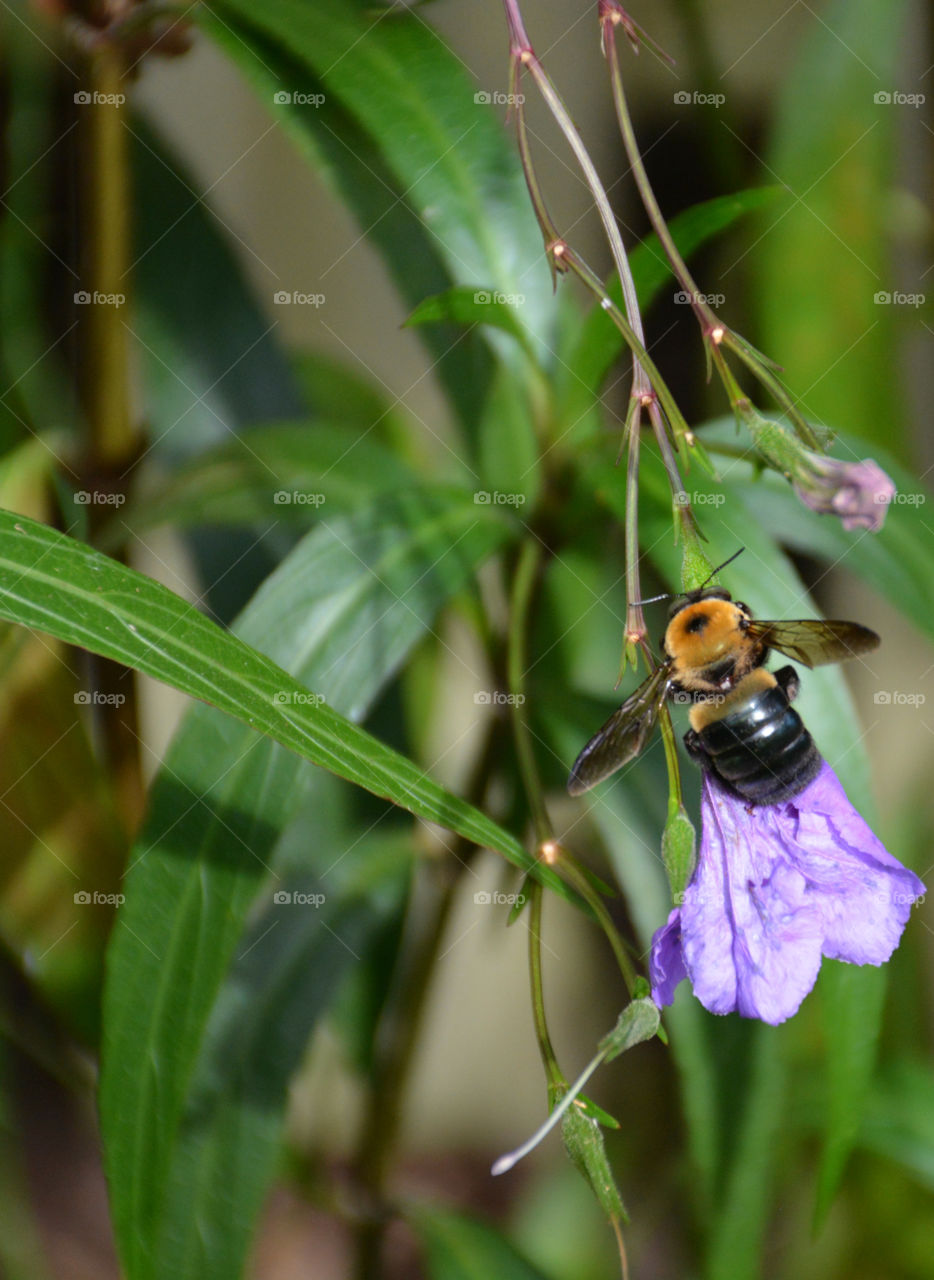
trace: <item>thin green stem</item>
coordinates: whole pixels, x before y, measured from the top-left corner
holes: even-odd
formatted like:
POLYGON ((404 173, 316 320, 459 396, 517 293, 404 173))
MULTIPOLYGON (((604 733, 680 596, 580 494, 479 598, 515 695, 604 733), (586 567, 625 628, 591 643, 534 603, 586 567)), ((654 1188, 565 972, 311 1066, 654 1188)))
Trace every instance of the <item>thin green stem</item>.
POLYGON ((636 646, 648 635, 641 600, 641 587, 639 567, 638 520, 638 487, 641 416, 644 399, 632 396, 627 417, 628 445, 626 484, 626 503, 624 537, 625 569, 627 607, 623 660, 620 676, 628 663, 636 664, 636 646))
POLYGON ((596 891, 588 877, 568 850, 553 842, 547 850, 549 862, 589 905, 607 937, 630 996, 635 993, 636 972, 626 947, 601 897, 596 891))
POLYGON ((773 396, 791 422, 802 442, 810 448, 823 451, 822 446, 811 427, 800 413, 790 394, 779 379, 768 369, 764 367, 760 356, 746 343, 730 330, 726 330, 722 338, 723 344, 733 351, 742 362, 750 369, 762 384, 773 396))
POLYGON ((678 281, 690 296, 691 305, 703 330, 708 330, 719 323, 715 314, 703 299, 691 274, 672 237, 656 199, 644 166, 632 122, 625 93, 615 37, 616 26, 622 21, 621 11, 614 5, 604 4, 601 19, 604 48, 610 72, 612 93, 618 122, 624 146, 641 199, 654 229, 668 257, 678 281))
POLYGON ((526 715, 525 679, 527 664, 527 635, 531 605, 543 560, 542 547, 537 538, 529 538, 522 545, 512 584, 507 641, 507 676, 511 698, 511 721, 519 767, 535 830, 537 843, 541 844, 551 839, 553 830, 547 810, 543 788, 534 753, 526 715))
POLYGON ((665 754, 669 783, 669 792, 668 813, 669 819, 683 807, 683 796, 680 775, 680 768, 677 753, 674 730, 668 705, 664 703, 660 710, 659 722, 665 754))
POLYGON ((602 281, 571 247, 561 240, 554 250, 598 300, 648 374, 655 392, 646 391, 647 403, 651 404, 656 396, 676 434, 692 434, 674 398, 657 368, 646 350, 640 337, 608 293, 602 281))
POLYGON ((126 295, 130 259, 128 135, 117 103, 126 90, 122 51, 106 45, 90 59, 88 82, 94 101, 87 109, 87 174, 84 192, 84 231, 87 253, 86 280, 92 300, 83 317, 86 341, 83 346, 84 396, 90 435, 89 455, 93 464, 105 470, 127 465, 136 448, 136 436, 131 423, 128 380, 127 333, 121 306, 103 300, 126 295))
MULTIPOLYGON (((580 135, 552 81, 535 54, 525 30, 517 0, 504 0, 511 41, 511 56, 519 66, 527 67, 555 120, 565 137, 580 167, 592 195, 606 235, 621 284, 627 316, 640 341, 644 346, 644 337, 635 286, 622 238, 605 189, 580 135)), ((650 390, 650 377, 634 354, 633 373, 633 394, 644 394, 650 390)))
MULTIPOLYGON (((131 202, 127 132, 122 116, 126 87, 124 56, 120 49, 105 45, 88 59, 85 82, 93 100, 83 108, 85 127, 85 179, 81 195, 82 275, 89 303, 81 308, 80 389, 88 430, 83 462, 87 488, 125 493, 128 474, 139 449, 130 411, 127 332, 123 310, 129 288, 131 202)), ((128 833, 137 830, 144 806, 134 674, 106 659, 92 658, 91 666, 98 689, 106 696, 97 710, 104 756, 128 833)), ((89 535, 93 540, 104 506, 91 505, 89 535)))
POLYGON ((391 1211, 386 1202, 386 1184, 400 1127, 408 1073, 414 1054, 422 1015, 462 867, 461 861, 447 860, 444 865, 425 868, 417 915, 410 910, 405 948, 393 983, 394 989, 378 1027, 369 1094, 361 1131, 361 1140, 355 1163, 356 1182, 361 1198, 356 1227, 356 1275, 359 1280, 369 1280, 380 1273, 382 1242, 391 1211))
POLYGON ((541 942, 543 889, 540 884, 529 878, 528 882, 531 897, 529 909, 529 949, 528 953, 533 1019, 537 1041, 548 1083, 550 1105, 554 1105, 555 1096, 567 1088, 567 1081, 558 1064, 548 1028, 545 1010, 542 971, 541 942))

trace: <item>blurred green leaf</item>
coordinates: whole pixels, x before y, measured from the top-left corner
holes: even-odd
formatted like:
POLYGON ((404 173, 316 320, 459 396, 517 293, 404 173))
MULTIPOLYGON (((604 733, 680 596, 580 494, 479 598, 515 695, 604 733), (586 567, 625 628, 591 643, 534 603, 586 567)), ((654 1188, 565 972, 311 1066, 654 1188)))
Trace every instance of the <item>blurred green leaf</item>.
POLYGON ((887 970, 883 967, 859 966, 825 961, 822 966, 820 992, 826 1037, 826 1076, 822 1115, 824 1141, 818 1177, 814 1215, 815 1231, 822 1226, 839 1187, 847 1161, 855 1145, 869 1095, 877 1055, 887 983, 887 970))
MULTIPOLYGON (((306 67, 376 141, 406 199, 424 224, 454 283, 496 288, 507 294, 526 294, 537 340, 550 325, 550 278, 544 266, 541 238, 531 210, 519 162, 494 110, 476 99, 477 87, 439 36, 419 17, 401 14, 390 21, 371 21, 340 0, 318 0, 312 12, 301 0, 270 0, 260 8, 244 0, 221 0, 214 13, 247 24, 306 67), (527 276, 528 268, 539 262, 542 270, 527 276)), ((316 108, 304 108, 312 126, 316 108)))
MULTIPOLYGON (((346 202, 369 240, 379 251, 402 299, 411 307, 426 296, 440 292, 451 283, 441 255, 426 226, 404 198, 404 188, 397 183, 377 144, 334 93, 325 93, 321 79, 302 61, 293 57, 277 42, 229 11, 221 19, 205 7, 198 12, 201 26, 233 61, 264 102, 272 104, 282 126, 301 153, 346 202), (303 104, 310 93, 324 98, 315 108, 303 104), (288 96, 288 103, 274 101, 276 93, 288 96)), ((486 343, 464 338, 452 325, 423 331, 422 336, 441 381, 463 424, 469 426, 480 407, 493 362, 486 343)))
MULTIPOLYGON (((241 259, 231 249, 227 231, 197 196, 197 182, 156 136, 134 117, 131 125, 134 202, 133 312, 127 319, 133 358, 138 362, 145 390, 146 421, 154 457, 187 457, 252 423, 297 415, 301 407, 297 384, 270 321, 245 278, 241 259)), ((278 283, 267 273, 270 300, 278 283)))
POLYGON ((447 320, 463 325, 489 325, 510 335, 519 343, 533 367, 537 368, 538 364, 529 334, 523 323, 524 315, 522 308, 525 300, 508 302, 507 296, 494 289, 459 286, 425 299, 417 306, 405 322, 409 326, 417 326, 447 320))
POLYGON ((478 429, 478 464, 487 500, 509 506, 521 520, 529 520, 540 495, 543 471, 541 452, 542 448, 536 432, 533 407, 527 388, 504 367, 500 366, 494 378, 478 429))
POLYGON ((493 1228, 465 1215, 444 1208, 424 1205, 407 1209, 406 1216, 420 1241, 425 1253, 428 1277, 433 1280, 513 1280, 546 1280, 545 1275, 519 1254, 506 1238, 493 1228))
POLYGON ((900 1061, 883 1075, 869 1097, 860 1128, 860 1145, 898 1163, 925 1187, 934 1191, 934 1072, 929 1061, 900 1061))
MULTIPOLYGON (((301 1062, 312 1030, 394 906, 407 879, 407 863, 396 859, 388 877, 378 845, 375 865, 368 865, 371 844, 353 839, 353 877, 343 876, 344 885, 311 873, 283 875, 239 943, 237 957, 213 1007, 194 1071, 178 1133, 152 1275, 194 1280, 227 1280, 241 1273, 253 1226, 276 1167, 289 1079, 301 1062)), ((333 833, 319 828, 315 862, 331 861, 341 846, 329 843, 333 833)))
MULTIPOLYGON (((198 1146, 210 1123, 226 1143, 235 1120, 204 1039, 249 908, 264 880, 299 869, 323 882, 326 894, 357 866, 352 840, 342 834, 331 780, 293 753, 209 708, 191 710, 154 784, 150 811, 132 858, 126 893, 108 956, 101 1113, 118 1239, 131 1280, 159 1276, 163 1250, 176 1248, 171 1233, 186 1195, 197 1195, 203 1172, 199 1149, 211 1166, 212 1148, 198 1146), (290 857, 284 833, 305 813, 299 852, 290 857), (198 1114, 189 1101, 199 1089, 215 1100, 198 1114)), ((331 707, 360 719, 449 595, 461 588, 500 534, 481 523, 461 525, 457 554, 449 554, 451 526, 428 507, 387 501, 313 531, 266 582, 237 625, 242 640, 260 645, 304 682, 325 691, 331 707)), ((242 1158, 266 1167, 275 1135, 270 1094, 244 1132, 242 1158)), ((241 1246, 256 1210, 257 1183, 243 1183, 240 1234, 241 1246)), ((213 1234, 229 1209, 220 1198, 202 1209, 202 1229, 213 1234)), ((301 939, 283 940, 282 964, 291 964, 301 939)), ((232 1276, 223 1268, 200 1275, 232 1276)), ((353 928, 368 923, 354 914, 353 928)))
POLYGON ((915 21, 911 6, 903 0, 881 5, 874 0, 834 0, 824 8, 820 21, 809 24, 796 64, 782 77, 773 135, 764 163, 789 190, 795 201, 780 215, 766 215, 756 250, 759 280, 754 295, 760 318, 763 345, 785 368, 784 378, 806 416, 820 422, 840 422, 864 438, 899 448, 891 423, 901 417, 901 387, 893 321, 895 307, 875 305, 875 294, 897 289, 889 240, 891 183, 895 170, 902 113, 912 108, 875 101, 877 92, 898 89, 908 20, 915 21))
MULTIPOLYGON (((130 533, 136 536, 157 525, 189 526, 255 524, 268 527, 280 523, 305 527, 319 518, 336 516, 352 510, 383 493, 411 489, 418 479, 399 457, 376 439, 316 420, 293 423, 279 423, 256 429, 216 447, 181 465, 168 479, 137 495, 112 521, 103 544, 107 548, 130 533)), ((463 491, 452 490, 452 500, 463 501, 463 491)))
POLYGON ((372 432, 379 444, 394 438, 409 425, 401 405, 385 386, 374 380, 370 374, 361 374, 359 370, 319 350, 301 350, 292 355, 293 372, 303 397, 308 417, 316 422, 333 422, 359 435, 372 432))
POLYGON ((749 1067, 741 1086, 731 1091, 726 1104, 737 1114, 736 1139, 710 1227, 704 1280, 756 1280, 762 1273, 762 1242, 767 1222, 780 1135, 785 1122, 785 1082, 787 1073, 782 1050, 781 1031, 759 1023, 746 1028, 752 1042, 749 1067))

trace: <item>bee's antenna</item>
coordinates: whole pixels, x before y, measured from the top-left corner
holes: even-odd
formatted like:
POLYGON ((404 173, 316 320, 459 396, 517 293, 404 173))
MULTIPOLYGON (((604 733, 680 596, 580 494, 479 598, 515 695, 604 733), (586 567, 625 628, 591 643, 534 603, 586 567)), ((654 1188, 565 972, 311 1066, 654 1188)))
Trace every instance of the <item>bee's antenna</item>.
POLYGON ((708 577, 701 586, 701 590, 710 582, 712 578, 716 576, 726 567, 736 559, 746 549, 742 547, 720 565, 712 571, 708 577))
POLYGON ((672 593, 664 593, 653 597, 644 599, 637 601, 631 602, 633 607, 637 607, 672 598, 672 593))

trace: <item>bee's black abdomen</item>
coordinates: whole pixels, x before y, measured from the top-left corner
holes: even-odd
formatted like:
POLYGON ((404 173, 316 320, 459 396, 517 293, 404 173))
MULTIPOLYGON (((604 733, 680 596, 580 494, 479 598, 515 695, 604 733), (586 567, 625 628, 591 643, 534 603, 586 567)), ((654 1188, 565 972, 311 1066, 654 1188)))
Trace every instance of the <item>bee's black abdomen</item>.
POLYGON ((703 764, 738 795, 752 804, 767 805, 790 799, 811 782, 820 770, 822 761, 809 733, 781 687, 777 685, 756 693, 729 715, 708 723, 696 735, 694 741, 703 750, 703 764))

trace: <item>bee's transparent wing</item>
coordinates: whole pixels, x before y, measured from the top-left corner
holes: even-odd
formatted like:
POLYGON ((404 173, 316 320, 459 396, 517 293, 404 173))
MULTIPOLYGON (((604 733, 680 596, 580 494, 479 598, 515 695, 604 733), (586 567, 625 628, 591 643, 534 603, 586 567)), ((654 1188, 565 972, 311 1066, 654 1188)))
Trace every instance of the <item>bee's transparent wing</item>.
POLYGON ((670 682, 668 665, 664 664, 654 671, 607 721, 583 749, 574 764, 567 784, 569 793, 577 796, 590 789, 641 752, 654 728, 660 708, 666 696, 670 682))
POLYGON ((807 620, 775 621, 753 620, 748 623, 747 634, 809 668, 829 663, 842 661, 876 649, 880 642, 879 636, 868 628, 854 622, 827 620, 807 620))

